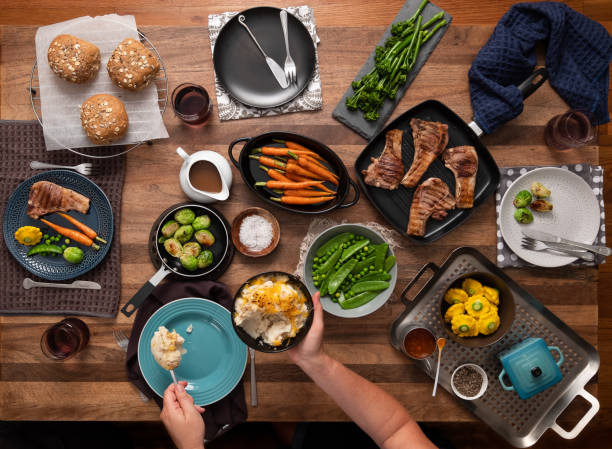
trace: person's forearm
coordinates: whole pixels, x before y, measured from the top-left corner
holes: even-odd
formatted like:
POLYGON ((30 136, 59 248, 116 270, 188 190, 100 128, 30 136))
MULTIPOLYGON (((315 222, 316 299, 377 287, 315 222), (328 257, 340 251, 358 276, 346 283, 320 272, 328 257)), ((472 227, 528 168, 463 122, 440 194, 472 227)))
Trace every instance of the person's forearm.
POLYGON ((308 361, 298 363, 304 372, 324 391, 332 397, 335 401, 355 423, 365 431, 380 447, 406 447, 410 442, 412 447, 433 447, 421 431, 418 425, 399 402, 379 387, 368 381, 323 352, 321 355, 308 361))

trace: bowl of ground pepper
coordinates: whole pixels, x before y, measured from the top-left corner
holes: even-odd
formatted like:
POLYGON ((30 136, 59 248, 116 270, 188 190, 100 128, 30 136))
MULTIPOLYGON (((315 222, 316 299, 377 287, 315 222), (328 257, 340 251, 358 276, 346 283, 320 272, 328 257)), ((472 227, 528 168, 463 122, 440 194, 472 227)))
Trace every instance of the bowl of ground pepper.
POLYGON ((451 386, 454 393, 460 398, 466 400, 474 400, 481 397, 485 392, 488 386, 488 379, 485 371, 480 366, 471 363, 467 363, 456 368, 451 377, 451 386))
POLYGON ((274 215, 265 209, 257 207, 252 207, 244 210, 235 217, 232 224, 232 241, 239 252, 246 256, 253 257, 261 257, 269 254, 275 249, 279 242, 280 238, 280 227, 278 222, 274 215))

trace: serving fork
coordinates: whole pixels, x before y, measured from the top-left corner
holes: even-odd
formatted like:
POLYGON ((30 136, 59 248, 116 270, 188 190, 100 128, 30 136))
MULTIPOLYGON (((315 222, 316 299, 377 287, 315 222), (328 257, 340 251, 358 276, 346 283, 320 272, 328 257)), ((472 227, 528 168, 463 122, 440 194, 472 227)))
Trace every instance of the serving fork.
MULTIPOLYGON (((121 330, 114 330, 113 335, 118 345, 123 351, 127 353, 128 346, 129 340, 125 333, 121 330)), ((144 402, 148 402, 149 398, 141 391, 137 389, 141 399, 144 402)))
POLYGON ((576 257, 586 261, 593 262, 594 260, 594 256, 591 252, 575 250, 562 246, 562 244, 550 244, 546 243, 527 237, 523 237, 521 241, 521 246, 524 248, 529 250, 542 251, 548 250, 557 252, 574 257, 576 257))
POLYGON ((47 163, 36 161, 30 161, 30 169, 51 169, 56 168, 63 169, 67 169, 76 171, 81 174, 87 176, 93 175, 97 173, 97 171, 91 163, 84 163, 74 166, 66 166, 47 163))
POLYGON ((284 38, 286 50, 286 57, 284 66, 284 70, 285 76, 289 84, 292 84, 297 82, 296 66, 290 54, 288 35, 287 16, 287 12, 284 10, 280 10, 280 18, 283 31, 284 38))

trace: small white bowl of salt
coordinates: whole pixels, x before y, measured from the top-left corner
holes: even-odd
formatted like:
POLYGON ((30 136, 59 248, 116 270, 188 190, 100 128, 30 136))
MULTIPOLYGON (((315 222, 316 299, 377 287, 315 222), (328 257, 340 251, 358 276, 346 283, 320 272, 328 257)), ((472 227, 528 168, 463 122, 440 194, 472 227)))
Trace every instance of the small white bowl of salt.
POLYGON ((245 209, 234 218, 232 225, 232 241, 240 253, 250 257, 261 257, 269 254, 277 247, 280 237, 280 226, 274 215, 265 209, 256 207, 245 209))

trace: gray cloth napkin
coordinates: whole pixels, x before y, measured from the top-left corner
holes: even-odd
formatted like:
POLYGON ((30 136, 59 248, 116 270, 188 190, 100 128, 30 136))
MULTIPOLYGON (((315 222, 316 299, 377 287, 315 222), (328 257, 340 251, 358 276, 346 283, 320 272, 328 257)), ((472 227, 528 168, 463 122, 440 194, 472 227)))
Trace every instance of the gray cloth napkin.
MULTIPOLYGON (((522 260, 507 246, 503 239, 499 226, 499 217, 501 200, 508 189, 517 178, 530 171, 541 167, 531 166, 519 167, 508 167, 500 169, 501 176, 499 185, 496 193, 497 253, 497 265, 500 267, 524 267, 533 265, 522 260)), ((586 164, 562 165, 560 168, 566 169, 576 174, 586 181, 593 191, 601 208, 600 222, 600 226, 598 234, 594 244, 600 244, 605 245, 606 241, 605 234, 605 217, 603 195, 603 168, 600 166, 594 166, 586 164)), ((605 256, 595 255, 595 262, 590 262, 579 260, 572 263, 571 265, 578 266, 591 266, 605 263, 605 256)))
MULTIPOLYGON (((280 106, 272 108, 258 108, 247 106, 234 99, 220 83, 215 72, 215 87, 217 99, 217 108, 220 121, 276 115, 294 112, 320 110, 323 104, 318 59, 318 53, 315 46, 316 59, 314 75, 302 93, 293 100, 280 106)), ((320 42, 316 29, 313 9, 308 6, 283 8, 303 23, 309 32, 315 44, 320 42)), ((208 16, 208 23, 211 51, 214 55, 214 47, 219 34, 224 25, 239 12, 227 12, 220 14, 212 14, 208 16)))

